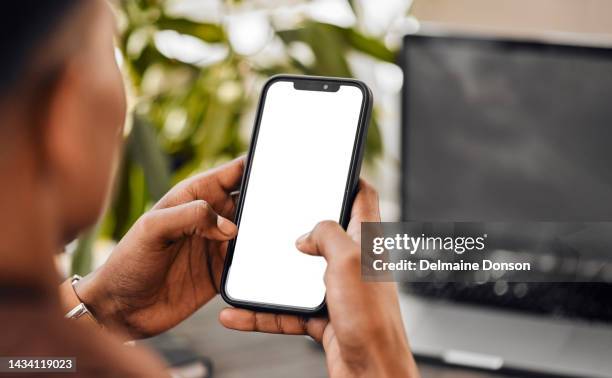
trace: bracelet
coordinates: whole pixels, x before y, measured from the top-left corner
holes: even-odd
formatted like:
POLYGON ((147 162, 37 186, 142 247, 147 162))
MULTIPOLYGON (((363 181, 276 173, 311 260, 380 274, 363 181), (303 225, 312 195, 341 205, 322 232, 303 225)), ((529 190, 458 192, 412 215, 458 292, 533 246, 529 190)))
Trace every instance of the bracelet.
POLYGON ((97 325, 101 327, 100 323, 96 320, 92 313, 91 313, 87 307, 81 300, 77 293, 75 287, 75 285, 82 277, 76 274, 71 277, 71 285, 74 291, 76 297, 80 303, 78 304, 67 313, 66 312, 65 318, 70 319, 76 320, 82 317, 88 318, 92 321, 97 325))

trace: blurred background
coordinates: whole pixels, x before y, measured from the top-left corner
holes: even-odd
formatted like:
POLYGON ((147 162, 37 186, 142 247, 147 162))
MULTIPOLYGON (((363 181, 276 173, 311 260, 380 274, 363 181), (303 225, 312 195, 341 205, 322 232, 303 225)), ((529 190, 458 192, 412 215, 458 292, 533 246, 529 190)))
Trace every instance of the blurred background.
MULTIPOLYGON (((115 245, 137 218, 178 181, 243 154, 247 149, 261 87, 270 76, 279 73, 355 77, 366 82, 374 92, 374 112, 367 142, 363 175, 377 187, 381 196, 383 220, 399 220, 402 216, 402 146, 402 105, 402 90, 406 85, 401 57, 403 36, 442 27, 492 38, 538 39, 543 36, 584 37, 597 44, 612 41, 612 2, 605 0, 321 0, 314 1, 282 0, 226 1, 218 0, 126 0, 114 3, 120 25, 116 55, 128 82, 130 109, 125 131, 126 149, 109 207, 99 224, 70 245, 63 259, 67 272, 84 274, 104 261, 115 245)), ((221 329, 215 318, 223 303, 216 299, 170 333, 152 341, 158 349, 187 348, 199 356, 208 356, 215 366, 216 376, 227 377, 257 376, 268 377, 305 376, 326 376, 323 354, 318 346, 304 338, 239 333, 221 329)), ((420 361, 424 377, 493 377, 488 374, 465 370, 452 370, 427 363, 427 359, 420 361)), ((529 288, 525 285, 512 287, 506 284, 489 292, 506 306, 510 297, 524 305, 529 288)), ((420 93, 435 93, 440 100, 444 97, 443 83, 428 91, 426 82, 420 93)), ((408 329, 422 352, 429 339, 418 338, 414 326, 408 329)), ((548 336, 552 339, 564 333, 558 330, 548 333, 531 333, 541 339, 548 336)), ((547 291, 544 295, 569 304, 567 292, 555 297, 547 291)), ((599 319, 611 319, 612 307, 608 306, 604 315, 598 306, 599 319)), ((415 302, 407 302, 412 313, 420 314, 415 302)), ((536 351, 532 355, 544 359, 545 352, 536 351)), ((598 293, 609 298, 610 287, 598 293)), ((446 343, 445 335, 437 335, 437 340, 446 343)), ((560 310, 553 302, 551 313, 560 310)), ((484 303, 481 296, 472 303, 484 303)), ((455 317, 444 321, 454 325, 455 317)), ((578 301, 574 307, 587 308, 578 301)), ((518 345, 530 345, 523 339, 518 345)))
POLYGON ((126 232, 135 220, 174 184, 184 178, 245 153, 249 140, 256 106, 262 84, 271 74, 282 73, 356 77, 366 82, 374 91, 375 107, 368 137, 363 174, 379 188, 383 203, 383 218, 389 220, 399 219, 400 143, 400 93, 403 82, 402 70, 397 65, 403 35, 418 32, 421 24, 433 23, 498 35, 526 37, 552 32, 610 35, 612 27, 607 16, 612 13, 612 3, 605 0, 585 0, 578 3, 571 0, 460 0, 319 0, 313 1, 291 0, 228 1, 220 0, 131 0, 114 3, 119 22, 120 37, 117 42, 117 58, 126 76, 131 109, 126 124, 125 135, 127 146, 111 205, 99 225, 70 246, 64 265, 70 265, 69 271, 84 274, 104 260, 117 240, 126 232))
MULTIPOLYGON (((261 87, 267 78, 278 73, 355 77, 365 80, 375 92, 376 104, 367 142, 365 170, 374 173, 385 158, 382 123, 397 129, 398 116, 396 100, 402 85, 402 72, 395 62, 402 35, 417 28, 418 22, 409 13, 411 1, 403 0, 384 1, 334 0, 310 1, 135 0, 116 2, 120 34, 117 44, 117 57, 127 78, 131 110, 125 131, 126 151, 111 204, 101 223, 69 247, 71 272, 84 274, 105 259, 116 241, 128 230, 135 220, 177 182, 195 173, 211 168, 246 152, 261 87)), ((388 162, 393 166, 399 165, 397 156, 388 162)))

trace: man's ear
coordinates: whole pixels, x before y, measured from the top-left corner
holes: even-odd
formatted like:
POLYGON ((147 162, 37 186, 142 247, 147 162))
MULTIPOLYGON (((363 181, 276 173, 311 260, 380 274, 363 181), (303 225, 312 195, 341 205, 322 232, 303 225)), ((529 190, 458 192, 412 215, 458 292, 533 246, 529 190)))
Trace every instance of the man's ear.
POLYGON ((69 175, 81 158, 82 151, 80 126, 82 118, 81 99, 81 94, 79 90, 79 78, 71 62, 67 62, 65 66, 60 70, 53 84, 49 87, 45 101, 41 101, 41 110, 43 115, 39 125, 41 129, 42 166, 49 175, 59 175, 58 179, 66 179, 65 175, 69 175))
POLYGON ((66 241, 76 236, 81 229, 95 220, 99 211, 99 206, 94 206, 97 198, 95 191, 99 185, 95 177, 96 167, 92 165, 92 141, 95 137, 88 132, 87 104, 83 78, 79 73, 77 64, 69 61, 59 73, 53 85, 48 91, 44 116, 39 123, 41 130, 39 165, 42 173, 40 177, 58 212, 57 221, 62 230, 62 237, 66 241))

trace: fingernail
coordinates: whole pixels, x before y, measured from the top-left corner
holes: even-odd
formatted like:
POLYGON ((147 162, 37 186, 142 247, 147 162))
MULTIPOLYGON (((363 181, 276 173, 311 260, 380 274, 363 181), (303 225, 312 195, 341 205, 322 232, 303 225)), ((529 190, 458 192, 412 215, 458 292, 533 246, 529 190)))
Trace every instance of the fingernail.
POLYGON ((219 216, 217 218, 217 225, 220 231, 224 234, 230 236, 234 234, 236 230, 236 226, 230 221, 223 217, 219 216))
POLYGON ((296 241, 296 245, 299 245, 306 241, 306 240, 310 234, 310 232, 307 232, 299 237, 296 241))

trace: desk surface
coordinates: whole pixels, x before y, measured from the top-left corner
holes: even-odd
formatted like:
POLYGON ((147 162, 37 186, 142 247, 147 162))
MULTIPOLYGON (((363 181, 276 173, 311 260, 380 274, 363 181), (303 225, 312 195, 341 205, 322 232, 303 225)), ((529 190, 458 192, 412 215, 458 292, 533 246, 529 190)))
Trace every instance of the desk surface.
MULTIPOLYGON (((199 353, 213 359, 215 371, 215 377, 221 378, 242 377, 264 377, 268 378, 283 377, 327 377, 324 355, 320 346, 307 337, 246 333, 228 330, 219 325, 217 316, 224 303, 218 297, 172 331, 174 335, 182 339, 199 353)), ((419 365, 423 378, 503 378, 504 376, 420 363, 419 365)))

